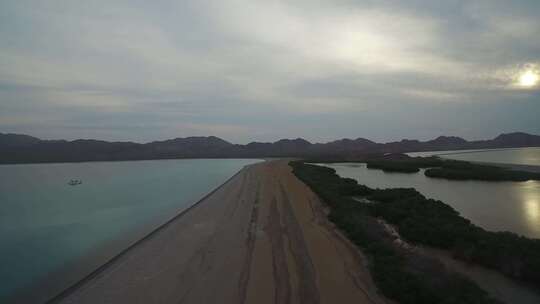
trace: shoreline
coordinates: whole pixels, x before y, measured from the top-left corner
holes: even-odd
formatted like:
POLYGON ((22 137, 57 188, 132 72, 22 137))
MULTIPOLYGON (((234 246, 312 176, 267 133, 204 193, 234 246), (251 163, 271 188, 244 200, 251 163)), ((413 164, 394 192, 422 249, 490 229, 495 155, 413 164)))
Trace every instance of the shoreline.
POLYGON ((120 238, 107 241, 101 246, 92 250, 75 261, 45 276, 40 278, 34 283, 26 287, 22 287, 6 298, 7 303, 54 303, 54 300, 69 290, 74 288, 98 273, 102 269, 129 250, 155 233, 191 209, 224 186, 250 164, 242 167, 236 172, 216 187, 212 189, 202 197, 191 204, 185 209, 179 208, 172 213, 172 217, 168 216, 160 220, 157 219, 135 229, 128 234, 120 238), (50 280, 60 279, 65 279, 63 284, 50 283, 50 280), (124 242, 124 245, 116 245, 117 242, 124 242), (58 291, 55 292, 46 292, 51 289, 58 291), (84 267, 89 264, 95 267, 84 267), (32 293, 28 293, 29 289, 32 293))
POLYGON ((316 195, 293 175, 287 161, 280 160, 247 165, 228 181, 197 203, 131 246, 86 277, 49 300, 47 303, 175 303, 181 300, 186 303, 268 303, 296 301, 315 303, 364 303, 385 304, 390 302, 379 295, 367 269, 365 257, 329 225, 321 203, 316 195))
POLYGON ((65 288, 60 292, 46 300, 44 303, 50 304, 51 303, 58 303, 61 299, 65 297, 88 281, 97 276, 105 269, 119 259, 133 248, 144 242, 155 234, 164 229, 174 221, 201 203, 207 198, 223 187, 243 171, 247 167, 252 165, 248 165, 243 167, 237 172, 217 187, 212 190, 187 208, 174 215, 163 223, 152 229, 148 232, 144 233, 142 237, 138 238, 132 242, 124 249, 114 255, 95 269, 74 283, 65 288))
POLYGON ((7 263, 1 272, 4 283, 0 291, 0 303, 42 303, 95 270, 111 258, 207 195, 240 171, 244 166, 261 160, 180 160, 167 162, 156 161, 140 163, 93 163, 66 165, 24 166, 4 167, 2 187, 5 193, 3 229, 1 235, 5 248, 2 253, 7 263), (85 185, 72 187, 65 182, 74 177, 83 178, 85 185))

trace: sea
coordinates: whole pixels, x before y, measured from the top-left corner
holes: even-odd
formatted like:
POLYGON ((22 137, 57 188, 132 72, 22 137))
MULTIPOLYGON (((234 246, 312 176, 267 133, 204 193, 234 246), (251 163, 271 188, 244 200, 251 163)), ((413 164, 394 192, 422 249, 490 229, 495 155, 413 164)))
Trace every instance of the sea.
POLYGON ((5 303, 10 299, 27 303, 41 303, 76 282, 133 243, 193 204, 222 184, 245 166, 260 161, 252 159, 186 159, 182 160, 167 160, 104 162, 0 165, 0 303, 5 303), (81 184, 69 185, 70 180, 79 180, 81 184))

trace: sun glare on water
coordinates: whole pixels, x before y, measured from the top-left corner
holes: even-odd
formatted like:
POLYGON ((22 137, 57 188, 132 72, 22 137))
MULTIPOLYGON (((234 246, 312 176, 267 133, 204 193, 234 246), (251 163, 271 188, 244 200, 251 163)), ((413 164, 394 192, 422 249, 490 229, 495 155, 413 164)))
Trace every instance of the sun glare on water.
POLYGON ((531 70, 527 70, 529 71, 526 71, 520 75, 518 81, 520 86, 529 88, 537 85, 540 79, 540 76, 535 72, 531 70))

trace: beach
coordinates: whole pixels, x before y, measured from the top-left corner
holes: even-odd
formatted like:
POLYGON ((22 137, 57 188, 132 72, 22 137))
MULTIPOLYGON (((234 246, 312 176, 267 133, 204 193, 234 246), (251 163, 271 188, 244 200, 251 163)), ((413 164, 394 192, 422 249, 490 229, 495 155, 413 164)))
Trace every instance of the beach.
POLYGON ((222 186, 184 213, 166 224, 115 258, 95 272, 50 301, 54 303, 386 303, 390 302, 378 294, 367 269, 366 258, 327 221, 323 205, 312 191, 294 176, 286 160, 264 162, 247 166, 222 186))

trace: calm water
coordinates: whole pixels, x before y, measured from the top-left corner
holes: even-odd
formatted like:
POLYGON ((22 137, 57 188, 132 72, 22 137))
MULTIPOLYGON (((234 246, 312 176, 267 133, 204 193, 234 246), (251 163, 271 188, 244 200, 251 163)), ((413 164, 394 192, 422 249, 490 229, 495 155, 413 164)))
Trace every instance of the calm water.
POLYGON ((367 169, 365 164, 357 164, 345 163, 339 164, 324 165, 334 168, 340 176, 356 179, 359 183, 374 188, 412 187, 428 197, 440 200, 450 205, 475 224, 492 231, 510 231, 533 238, 540 238, 540 182, 536 181, 520 182, 492 182, 470 181, 453 181, 441 179, 428 178, 424 176, 423 172, 411 174, 397 173, 385 173, 380 170, 367 169))
POLYGON ((42 281, 46 281, 47 288, 41 288, 34 299, 51 296, 91 271, 149 231, 191 205, 246 165, 257 160, 170 160, 123 162, 101 162, 66 164, 0 165, 0 302, 19 288, 31 288, 39 290, 42 281), (83 180, 83 185, 71 186, 67 185, 68 180, 76 178, 83 180), (51 275, 54 279, 43 280, 51 275))
POLYGON ((424 152, 408 153, 411 156, 426 156, 437 155, 441 157, 452 159, 468 161, 488 162, 497 163, 540 166, 540 147, 532 147, 530 148, 508 149, 484 150, 473 150, 451 151, 424 152))

